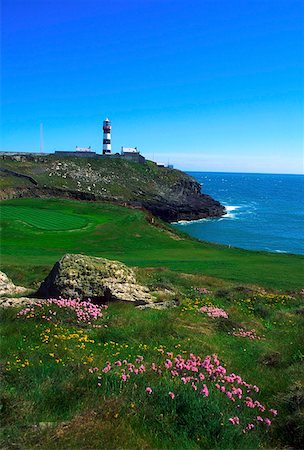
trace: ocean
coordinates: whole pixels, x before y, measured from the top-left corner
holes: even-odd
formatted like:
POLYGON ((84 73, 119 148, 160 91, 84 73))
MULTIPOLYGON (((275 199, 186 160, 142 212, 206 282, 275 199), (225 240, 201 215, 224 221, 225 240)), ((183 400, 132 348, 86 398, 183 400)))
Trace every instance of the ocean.
POLYGON ((251 250, 260 250, 274 252, 304 254, 304 175, 296 175, 225 173, 188 172, 202 185, 202 192, 210 195, 221 202, 226 207, 228 214, 219 219, 205 219, 187 222, 183 221, 179 222, 174 226, 194 237, 208 241, 251 250))

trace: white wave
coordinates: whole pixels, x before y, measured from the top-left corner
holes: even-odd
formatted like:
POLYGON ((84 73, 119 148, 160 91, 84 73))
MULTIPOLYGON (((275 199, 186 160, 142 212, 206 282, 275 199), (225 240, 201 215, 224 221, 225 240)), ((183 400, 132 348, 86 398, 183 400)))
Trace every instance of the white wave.
POLYGON ((227 212, 227 214, 223 216, 223 219, 237 219, 236 214, 232 212, 235 211, 241 208, 241 206, 231 205, 224 205, 227 212))
POLYGON ((172 224, 187 225, 194 223, 198 223, 210 220, 215 220, 211 218, 201 218, 203 219, 191 220, 181 220, 176 222, 172 222, 172 224))
POLYGON ((226 211, 231 212, 229 211, 234 211, 241 208, 241 206, 240 206, 224 205, 226 210, 226 211))
POLYGON ((275 252, 280 253, 289 253, 287 251, 279 250, 275 250, 275 252))

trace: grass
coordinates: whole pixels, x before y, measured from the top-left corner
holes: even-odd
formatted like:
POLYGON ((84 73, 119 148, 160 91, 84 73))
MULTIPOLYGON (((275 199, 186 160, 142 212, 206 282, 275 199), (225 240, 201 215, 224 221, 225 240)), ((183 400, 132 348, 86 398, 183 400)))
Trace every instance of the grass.
POLYGON ((1 216, 2 220, 16 221, 40 229, 51 231, 66 231, 78 229, 85 227, 88 222, 82 217, 53 211, 42 208, 28 207, 24 207, 9 205, 5 205, 1 207, 1 216))
POLYGON ((292 393, 303 376, 301 329, 304 318, 295 312, 304 301, 296 296, 286 304, 282 297, 262 296, 261 301, 269 307, 269 317, 266 321, 253 312, 251 303, 242 295, 234 293, 234 300, 218 297, 215 291, 207 296, 197 295, 185 285, 187 294, 180 307, 163 311, 149 310, 141 311, 128 304, 112 304, 101 323, 108 326, 100 328, 64 323, 57 324, 40 319, 24 319, 16 317, 16 309, 4 310, 2 319, 3 391, 2 421, 3 427, 3 447, 59 449, 70 448, 189 448, 193 449, 204 448, 250 448, 300 445, 300 422, 297 418, 300 410, 292 393), (161 363, 166 357, 166 351, 186 356, 192 353, 203 356, 216 352, 228 371, 240 374, 247 382, 258 385, 261 390, 257 397, 262 404, 280 410, 269 433, 262 427, 250 433, 242 433, 242 427, 233 427, 228 419, 238 413, 243 423, 248 420, 246 411, 240 410, 209 384, 209 398, 200 396, 188 385, 183 385, 169 376, 152 375, 148 368, 152 362, 161 363), (261 340, 252 341, 229 334, 223 321, 209 317, 197 311, 201 305, 210 303, 225 309, 234 324, 250 327, 254 325, 261 340), (134 376, 125 384, 115 372, 101 373, 106 363, 126 359, 133 361, 142 354, 147 371, 140 376, 134 376), (275 350, 279 353, 279 363, 265 365, 265 356, 275 350), (148 385, 154 390, 151 396, 145 392, 148 385), (99 367, 98 373, 90 373, 89 368, 99 367), (167 394, 172 390, 176 396, 173 401, 167 394), (290 401, 294 410, 290 413, 290 401), (292 436, 288 430, 293 427, 292 436), (273 324, 268 328, 267 321, 273 324))
POLYGON ((105 316, 97 322, 101 327, 70 322, 72 316, 58 313, 48 322, 41 313, 27 319, 17 316, 18 308, 9 308, 1 310, 1 419, 2 427, 1 448, 86 449, 108 448, 213 449, 300 448, 303 438, 304 373, 303 368, 303 297, 300 292, 303 256, 254 252, 196 241, 158 221, 152 225, 142 211, 105 204, 54 199, 20 199, 1 202, 2 269, 17 283, 35 288, 56 262, 64 253, 79 253, 116 259, 136 267, 137 279, 152 290, 174 291, 180 306, 166 310, 140 310, 129 304, 111 304, 105 316), (261 391, 255 396, 265 407, 278 409, 279 413, 268 432, 262 425, 249 434, 241 431, 252 418, 252 412, 232 402, 216 389, 213 381, 208 379, 209 397, 202 396, 188 384, 184 385, 165 371, 163 365, 168 351, 187 357, 191 353, 204 357, 216 353, 229 373, 234 372, 251 384, 257 384, 261 391), (119 369, 102 372, 107 363, 126 359, 133 362, 139 355, 143 356, 147 371, 123 383, 119 369), (225 309, 229 319, 209 317, 198 311, 202 305, 225 309), (255 329, 259 339, 250 339, 233 335, 238 328, 255 329), (150 370, 153 362, 162 367, 162 373, 158 375, 150 370), (242 425, 234 427, 228 419, 238 415, 242 425), (207 288, 207 293, 200 294, 197 288, 207 288), (146 392, 147 387, 154 389, 151 395, 146 392), (255 288, 248 285, 258 285, 268 289, 255 288), (174 392, 175 398, 171 399, 168 392, 174 392), (89 372, 97 366, 98 372, 89 372))
POLYGON ((277 289, 297 289, 301 287, 301 279, 303 272, 303 257, 299 255, 269 253, 249 251, 197 241, 159 222, 154 226, 149 223, 142 211, 98 202, 84 202, 56 199, 15 199, 1 202, 1 233, 2 237, 1 256, 3 270, 17 282, 33 287, 47 274, 55 262, 66 253, 83 253, 88 255, 105 257, 122 261, 131 266, 167 268, 175 272, 179 272, 204 275, 237 283, 254 284, 277 289), (51 217, 55 217, 57 221, 52 221, 51 217))

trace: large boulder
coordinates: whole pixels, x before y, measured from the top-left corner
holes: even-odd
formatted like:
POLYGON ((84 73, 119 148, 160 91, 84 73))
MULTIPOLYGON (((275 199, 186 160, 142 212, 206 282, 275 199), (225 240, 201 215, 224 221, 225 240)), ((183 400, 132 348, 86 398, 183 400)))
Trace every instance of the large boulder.
POLYGON ((97 257, 91 257, 79 254, 66 254, 55 264, 50 273, 42 283, 37 292, 37 296, 44 298, 56 298, 60 297, 67 298, 90 299, 97 302, 114 301, 127 301, 142 304, 151 303, 153 299, 147 288, 138 284, 133 270, 120 262, 97 257))
POLYGON ((0 271, 0 296, 13 296, 21 294, 28 292, 28 289, 23 287, 14 285, 14 283, 9 279, 5 273, 0 271))

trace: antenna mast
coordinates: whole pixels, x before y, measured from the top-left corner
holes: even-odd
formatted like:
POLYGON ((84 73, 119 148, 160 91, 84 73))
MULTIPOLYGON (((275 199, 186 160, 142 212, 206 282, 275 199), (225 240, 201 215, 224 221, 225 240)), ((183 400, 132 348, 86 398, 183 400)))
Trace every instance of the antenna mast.
POLYGON ((40 151, 41 153, 44 152, 43 136, 43 123, 40 123, 40 151))

